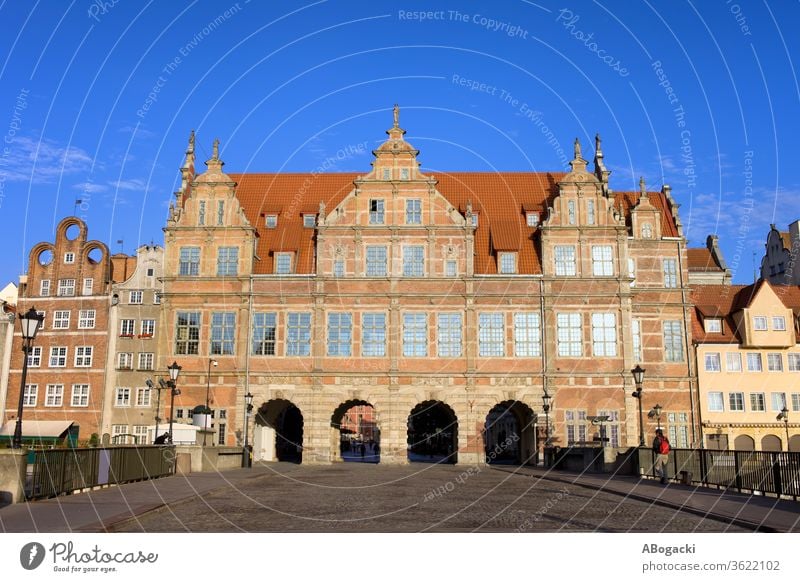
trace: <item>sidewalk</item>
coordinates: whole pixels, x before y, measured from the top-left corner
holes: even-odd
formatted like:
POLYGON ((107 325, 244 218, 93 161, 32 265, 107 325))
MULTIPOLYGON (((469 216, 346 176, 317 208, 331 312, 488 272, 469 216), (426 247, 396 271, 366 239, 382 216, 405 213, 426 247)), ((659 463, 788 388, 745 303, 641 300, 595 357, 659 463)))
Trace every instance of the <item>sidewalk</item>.
POLYGON ((762 532, 800 532, 800 502, 781 500, 771 497, 749 495, 708 487, 683 485, 673 482, 662 486, 657 480, 604 474, 584 474, 533 467, 511 467, 494 465, 491 469, 553 481, 567 483, 595 490, 600 490, 698 515, 723 521, 762 532))

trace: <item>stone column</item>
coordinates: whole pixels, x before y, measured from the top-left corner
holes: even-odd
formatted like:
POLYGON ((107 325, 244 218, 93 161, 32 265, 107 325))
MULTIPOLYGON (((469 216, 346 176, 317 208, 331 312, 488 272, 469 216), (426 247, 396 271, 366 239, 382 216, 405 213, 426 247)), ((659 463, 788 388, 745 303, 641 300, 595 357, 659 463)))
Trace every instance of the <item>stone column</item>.
POLYGON ((396 376, 389 379, 391 383, 389 390, 389 404, 388 411, 383 415, 381 424, 380 459, 381 464, 401 465, 408 464, 407 447, 407 412, 401 400, 396 376))

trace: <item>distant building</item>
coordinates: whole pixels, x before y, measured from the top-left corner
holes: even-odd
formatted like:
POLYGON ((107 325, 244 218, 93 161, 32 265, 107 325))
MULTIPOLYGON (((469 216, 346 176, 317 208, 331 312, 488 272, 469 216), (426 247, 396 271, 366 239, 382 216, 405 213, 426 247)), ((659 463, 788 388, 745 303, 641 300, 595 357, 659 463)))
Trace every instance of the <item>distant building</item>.
POLYGON ((718 245, 718 237, 714 235, 708 235, 706 242, 706 247, 694 248, 688 248, 687 252, 689 279, 689 285, 701 284, 706 285, 730 285, 732 280, 731 273, 726 264, 718 245))
POLYGON ((790 224, 788 231, 779 231, 773 223, 770 227, 765 246, 765 253, 761 263, 761 278, 767 280, 774 285, 800 285, 800 265, 797 261, 800 250, 800 219, 790 224))
POLYGON ((0 301, 0 410, 6 409, 6 402, 14 331, 16 318, 16 298, 13 303, 5 301, 0 301))

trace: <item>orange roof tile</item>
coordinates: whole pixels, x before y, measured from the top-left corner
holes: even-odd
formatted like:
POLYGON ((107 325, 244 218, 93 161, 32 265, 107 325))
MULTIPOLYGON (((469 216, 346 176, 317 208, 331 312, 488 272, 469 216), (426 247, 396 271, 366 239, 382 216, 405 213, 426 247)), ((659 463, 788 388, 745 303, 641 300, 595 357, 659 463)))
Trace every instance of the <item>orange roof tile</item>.
MULTIPOLYGON (((667 200, 665 195, 660 192, 648 192, 649 199, 652 205, 660 211, 662 224, 662 235, 669 237, 678 237, 678 231, 667 200)), ((626 224, 631 227, 630 211, 638 202, 641 192, 619 192, 615 191, 615 205, 622 208, 623 215, 626 217, 626 224)))
POLYGON ((705 247, 699 248, 687 248, 688 264, 688 269, 691 271, 722 271, 721 267, 717 263, 709 249, 705 247))

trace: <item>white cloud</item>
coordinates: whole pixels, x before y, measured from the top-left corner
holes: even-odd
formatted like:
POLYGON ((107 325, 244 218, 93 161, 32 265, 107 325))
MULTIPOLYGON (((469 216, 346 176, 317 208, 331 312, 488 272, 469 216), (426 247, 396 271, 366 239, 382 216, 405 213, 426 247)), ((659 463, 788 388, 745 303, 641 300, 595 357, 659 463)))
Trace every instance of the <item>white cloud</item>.
POLYGON ((145 181, 141 179, 131 179, 129 180, 123 180, 112 182, 110 185, 114 188, 121 190, 136 191, 143 191, 145 188, 145 181))
POLYGON ((8 146, 8 151, 0 157, 0 169, 5 175, 6 180, 17 182, 48 183, 55 183, 60 177, 86 171, 92 166, 92 157, 83 149, 73 146, 66 147, 53 140, 47 139, 40 140, 23 136, 15 138, 8 146))
POLYGON ((72 188, 83 192, 94 193, 99 193, 107 191, 109 189, 107 185, 90 182, 82 182, 82 183, 73 184, 72 188))

